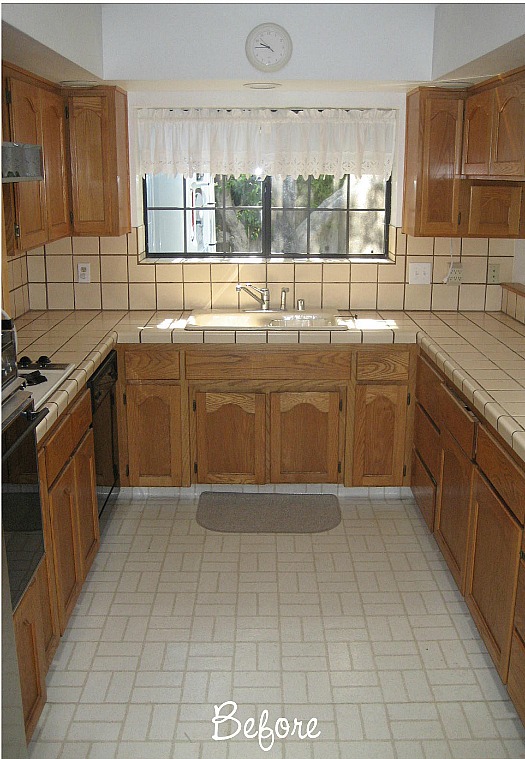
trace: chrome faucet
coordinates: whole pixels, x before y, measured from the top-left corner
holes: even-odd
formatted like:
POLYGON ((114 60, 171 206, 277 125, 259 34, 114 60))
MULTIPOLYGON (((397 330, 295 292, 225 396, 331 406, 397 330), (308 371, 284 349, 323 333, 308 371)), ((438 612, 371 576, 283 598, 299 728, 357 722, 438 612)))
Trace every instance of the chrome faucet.
POLYGON ((281 290, 280 310, 286 311, 287 309, 287 293, 289 292, 289 288, 284 286, 281 290))
POLYGON ((270 292, 268 288, 259 288, 250 283, 245 283, 244 285, 239 282, 236 286, 236 292, 244 291, 257 301, 261 306, 261 310, 269 310, 270 304, 270 292), (257 295, 254 293, 259 293, 260 297, 257 295), (256 292, 252 292, 253 289, 256 292))

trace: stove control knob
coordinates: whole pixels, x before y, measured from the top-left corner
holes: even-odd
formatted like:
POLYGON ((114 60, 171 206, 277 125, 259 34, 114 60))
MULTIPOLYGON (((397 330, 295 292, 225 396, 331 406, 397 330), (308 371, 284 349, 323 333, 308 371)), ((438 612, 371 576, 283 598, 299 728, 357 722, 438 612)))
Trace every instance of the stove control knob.
POLYGON ((48 356, 44 355, 43 355, 38 358, 37 362, 40 367, 44 367, 49 365, 50 363, 51 365, 51 360, 48 356))
POLYGON ((31 365, 32 361, 30 357, 26 355, 24 357, 23 355, 19 361, 19 366, 22 368, 27 368, 31 365))

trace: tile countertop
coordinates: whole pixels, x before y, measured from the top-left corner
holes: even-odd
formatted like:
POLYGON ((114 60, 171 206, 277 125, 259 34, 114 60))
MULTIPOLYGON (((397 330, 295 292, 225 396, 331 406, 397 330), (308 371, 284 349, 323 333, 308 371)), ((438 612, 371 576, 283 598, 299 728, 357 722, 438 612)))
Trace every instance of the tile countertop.
POLYGON ((118 311, 31 311, 16 319, 20 355, 26 353, 35 358, 45 352, 55 361, 76 363, 76 369, 46 404, 51 411, 36 430, 40 440, 116 343, 148 343, 305 344, 418 343, 446 375, 525 462, 525 325, 500 312, 403 312, 397 311, 359 312, 358 329, 349 331, 285 331, 279 332, 231 330, 219 331, 184 331, 186 319, 190 312, 118 311))

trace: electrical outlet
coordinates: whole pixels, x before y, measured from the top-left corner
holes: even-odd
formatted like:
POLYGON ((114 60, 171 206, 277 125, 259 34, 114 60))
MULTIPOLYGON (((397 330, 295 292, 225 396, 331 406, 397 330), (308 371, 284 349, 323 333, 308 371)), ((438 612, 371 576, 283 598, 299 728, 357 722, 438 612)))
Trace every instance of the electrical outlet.
POLYGON ((90 283, 90 263, 80 263, 77 265, 78 281, 80 283, 90 283))
POLYGON ((500 284, 500 266, 499 262, 494 264, 488 264, 488 269, 487 284, 500 284))
POLYGON ((463 268, 461 262, 454 262, 450 270, 446 284, 451 285, 457 285, 461 284, 463 275, 463 268))
POLYGON ((409 264, 409 284, 431 284, 431 263, 414 262, 409 264))

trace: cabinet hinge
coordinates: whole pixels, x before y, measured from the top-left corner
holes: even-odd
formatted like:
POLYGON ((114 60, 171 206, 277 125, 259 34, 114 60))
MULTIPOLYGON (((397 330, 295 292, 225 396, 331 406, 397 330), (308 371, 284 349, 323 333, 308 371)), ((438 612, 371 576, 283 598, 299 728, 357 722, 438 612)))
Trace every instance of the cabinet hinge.
POLYGON ((66 104, 65 109, 65 118, 68 119, 69 119, 69 108, 66 104))
POLYGON ((461 210, 458 214, 458 223, 457 221, 458 227, 461 223, 461 210))
POLYGON ((119 476, 119 470, 117 465, 115 463, 113 466, 113 474, 115 479, 117 479, 119 476))
POLYGON ((73 224, 74 220, 74 216, 72 211, 70 211, 69 215, 70 223, 73 224))
POLYGON ((123 405, 127 405, 127 396, 125 392, 123 395, 123 405))
POLYGON ((339 410, 342 411, 343 409, 343 401, 341 398, 339 401, 339 410))
POLYGON ((194 462, 194 473, 197 474, 198 470, 198 466, 197 462, 194 462))
POLYGON ((12 97, 11 90, 7 87, 5 92, 6 104, 10 105, 12 102, 12 97))
POLYGON ((405 477, 407 472, 407 468, 406 465, 403 465, 403 477, 405 477))
POLYGON ((411 394, 409 393, 407 393, 407 406, 410 406, 411 402, 411 394))
POLYGON ((196 412, 197 404, 196 405, 196 400, 193 400, 192 407, 194 412, 196 412))
POLYGON ((522 550, 520 550, 520 558, 523 560, 525 560, 525 552, 522 548, 522 550))
POLYGON ((340 460, 338 463, 338 473, 341 473, 342 469, 342 465, 340 460))
POLYGON ((129 476, 129 465, 126 465, 126 476, 129 476))
POLYGON ((21 236, 21 232, 20 227, 19 225, 15 223, 14 226, 14 234, 15 238, 20 238, 21 236))

